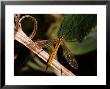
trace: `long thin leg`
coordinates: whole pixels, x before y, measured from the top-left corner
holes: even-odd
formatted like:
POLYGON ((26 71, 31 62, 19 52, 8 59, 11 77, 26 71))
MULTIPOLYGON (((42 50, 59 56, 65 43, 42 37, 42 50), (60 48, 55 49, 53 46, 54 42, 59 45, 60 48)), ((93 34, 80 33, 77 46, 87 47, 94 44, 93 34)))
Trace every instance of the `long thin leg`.
POLYGON ((61 77, 62 75, 62 67, 61 69, 61 77))
POLYGON ((45 71, 46 73, 49 66, 47 63, 45 71))

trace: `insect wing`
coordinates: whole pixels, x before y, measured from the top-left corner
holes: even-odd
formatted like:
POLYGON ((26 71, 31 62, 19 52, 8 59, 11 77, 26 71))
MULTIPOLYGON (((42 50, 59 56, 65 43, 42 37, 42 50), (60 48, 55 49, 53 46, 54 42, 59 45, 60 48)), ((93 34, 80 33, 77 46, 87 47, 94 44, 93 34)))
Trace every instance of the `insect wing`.
POLYGON ((52 48, 54 40, 36 40, 38 41, 34 42, 42 48, 52 47, 50 48, 52 48))
POLYGON ((78 64, 74 56, 69 54, 70 55, 66 55, 65 57, 67 61, 74 69, 78 69, 78 64))
POLYGON ((64 43, 63 48, 63 54, 65 58, 67 61, 71 66, 72 67, 75 69, 78 69, 78 64, 74 56, 71 52, 65 45, 64 43))

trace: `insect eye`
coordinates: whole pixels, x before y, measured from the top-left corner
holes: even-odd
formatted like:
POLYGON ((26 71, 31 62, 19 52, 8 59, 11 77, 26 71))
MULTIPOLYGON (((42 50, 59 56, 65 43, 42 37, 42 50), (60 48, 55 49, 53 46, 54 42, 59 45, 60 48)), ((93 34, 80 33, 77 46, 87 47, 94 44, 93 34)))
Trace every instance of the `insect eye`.
POLYGON ((63 36, 59 37, 62 38, 63 38, 63 36))

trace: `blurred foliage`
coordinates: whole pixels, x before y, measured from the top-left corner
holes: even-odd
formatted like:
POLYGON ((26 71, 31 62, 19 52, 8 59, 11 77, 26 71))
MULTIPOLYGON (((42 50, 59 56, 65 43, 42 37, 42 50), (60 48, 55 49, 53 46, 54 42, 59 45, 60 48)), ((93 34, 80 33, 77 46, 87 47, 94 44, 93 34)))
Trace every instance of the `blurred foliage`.
MULTIPOLYGON (((56 40, 59 35, 63 35, 64 39, 65 40, 63 40, 66 45, 74 55, 80 55, 85 54, 91 52, 95 50, 97 50, 97 15, 95 14, 64 14, 66 15, 58 14, 31 14, 32 17, 33 15, 36 19, 38 24, 37 25, 38 29, 37 27, 36 32, 37 32, 35 36, 32 40, 36 42, 36 41, 41 40, 56 40)), ((26 49, 26 50, 30 51, 24 47, 25 46, 21 47, 22 44, 16 43, 15 44, 15 55, 17 55, 16 59, 15 60, 15 75, 57 75, 54 70, 50 66, 47 72, 45 72, 46 64, 45 62, 44 62, 34 54, 31 52, 26 53, 26 55, 21 55, 22 52, 21 51, 26 49), (23 61, 18 61, 21 59, 23 61)), ((29 35, 32 31, 33 27, 33 22, 29 19, 24 19, 22 22, 23 31, 29 36, 29 35)), ((48 53, 51 53, 52 49, 46 49, 48 53)), ((96 57, 95 59, 97 59, 96 57)))

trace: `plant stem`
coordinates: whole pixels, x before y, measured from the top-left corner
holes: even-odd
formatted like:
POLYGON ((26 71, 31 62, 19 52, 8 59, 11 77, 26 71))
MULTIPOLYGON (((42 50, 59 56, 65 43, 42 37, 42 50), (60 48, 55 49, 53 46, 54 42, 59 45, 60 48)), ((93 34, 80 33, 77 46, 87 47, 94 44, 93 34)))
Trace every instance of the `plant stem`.
MULTIPOLYGON (((23 32, 21 28, 18 28, 20 29, 16 32, 14 33, 16 33, 15 36, 15 40, 16 40, 27 47, 28 48, 33 52, 36 54, 42 59, 43 59, 46 63, 49 57, 49 54, 41 48, 35 43, 23 32)), ((72 72, 67 69, 56 60, 54 60, 51 65, 50 63, 50 66, 54 68, 56 71, 57 69, 57 72, 61 73, 61 69, 62 71, 62 75, 69 76, 75 76, 72 72)))

